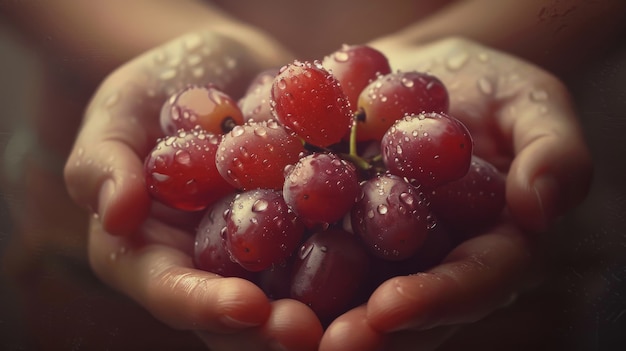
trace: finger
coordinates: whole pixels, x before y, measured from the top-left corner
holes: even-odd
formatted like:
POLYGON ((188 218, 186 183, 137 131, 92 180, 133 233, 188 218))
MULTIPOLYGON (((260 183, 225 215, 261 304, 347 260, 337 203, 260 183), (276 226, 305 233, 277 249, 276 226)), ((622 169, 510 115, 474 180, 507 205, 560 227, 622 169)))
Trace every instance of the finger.
POLYGON ((335 319, 328 327, 322 338, 319 351, 375 351, 383 349, 385 334, 372 328, 368 322, 367 317, 367 307, 363 305, 349 311, 335 319))
POLYGON ((475 237, 460 244, 447 256, 443 263, 426 272, 413 275, 393 278, 383 283, 371 296, 367 304, 367 317, 370 324, 374 329, 384 332, 407 330, 423 330, 441 326, 473 322, 484 317, 496 309, 509 304, 523 286, 526 277, 523 273, 528 270, 531 260, 531 248, 523 234, 510 224, 501 224, 490 233, 475 237))
POLYGON ((389 351, 418 350, 423 351, 434 350, 445 342, 458 328, 457 326, 449 326, 436 328, 424 331, 416 331, 412 330, 389 333, 384 333, 374 330, 367 321, 367 310, 364 304, 352 310, 337 318, 328 328, 322 339, 320 346, 320 351, 329 351, 333 350, 342 351, 348 351, 352 350, 359 351, 378 351, 382 350, 389 351))
POLYGON ((203 331, 198 332, 199 336, 211 350, 216 351, 244 350, 249 351, 287 351, 291 350, 298 351, 318 350, 319 341, 323 333, 323 329, 318 319, 311 309, 297 301, 289 299, 283 299, 272 302, 272 311, 266 323, 262 327, 249 329, 235 333, 210 333, 203 331))
POLYGON ((307 351, 309 350, 313 351, 318 350, 319 343, 324 331, 322 326, 319 320, 313 311, 306 305, 298 301, 290 299, 282 299, 273 302, 271 314, 267 322, 262 328, 264 334, 270 337, 270 345, 272 349, 280 350, 307 351))
POLYGON ((142 227, 143 231, 132 237, 112 236, 105 232, 98 220, 93 219, 91 228, 88 248, 91 266, 97 275, 106 283, 138 302, 158 319, 175 328, 224 332, 259 326, 265 323, 270 313, 270 304, 264 293, 252 283, 246 280, 237 278, 224 278, 208 272, 194 269, 189 253, 193 247, 193 239, 187 233, 167 227, 150 228, 150 221, 142 227))
POLYGON ((544 230, 557 218, 581 202, 587 194, 591 183, 592 165, 591 157, 565 87, 558 81, 544 73, 539 72, 531 76, 540 77, 519 91, 509 108, 501 110, 500 119, 504 129, 510 131, 516 156, 510 168, 507 181, 507 202, 514 217, 527 230, 539 231, 544 230))
POLYGON ((230 93, 234 94, 242 90, 241 83, 257 71, 257 67, 247 56, 243 47, 235 42, 213 33, 205 32, 190 34, 175 40, 138 58, 114 72, 102 85, 90 103, 73 149, 66 164, 65 175, 68 191, 75 201, 99 214, 106 230, 113 234, 131 234, 146 217, 149 209, 149 196, 145 188, 143 176, 143 160, 160 136, 159 115, 161 107, 167 96, 186 85, 212 83, 230 93))

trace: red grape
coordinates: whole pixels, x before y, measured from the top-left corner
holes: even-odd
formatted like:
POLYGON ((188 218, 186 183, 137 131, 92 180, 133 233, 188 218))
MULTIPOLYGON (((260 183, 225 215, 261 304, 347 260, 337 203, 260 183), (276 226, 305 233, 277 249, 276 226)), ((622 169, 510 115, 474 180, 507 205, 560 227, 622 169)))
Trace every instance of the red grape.
POLYGON ((383 174, 370 179, 362 183, 362 197, 354 206, 351 213, 352 228, 354 232, 360 236, 366 245, 375 256, 390 260, 403 260, 413 255, 423 243, 432 224, 432 218, 426 202, 420 192, 406 180, 397 176, 389 174, 383 174))
POLYGON ((212 86, 199 86, 193 85, 179 91, 172 95, 163 105, 160 116, 160 120, 162 131, 167 135, 174 135, 179 129, 191 130, 198 126, 209 132, 216 134, 221 134, 230 130, 235 126, 244 122, 243 116, 236 102, 227 94, 212 86))
POLYGON ((201 220, 196 233, 194 251, 194 263, 197 268, 228 277, 232 276, 250 279, 252 275, 240 265, 232 260, 229 252, 226 247, 222 234, 226 227, 226 221, 225 217, 236 194, 232 192, 216 202, 208 208, 201 220))
POLYGON ((473 150, 473 141, 467 128, 458 120, 445 114, 432 112, 409 116, 396 121, 383 137, 381 145, 383 161, 390 173, 413 180, 427 188, 432 188, 463 177, 468 171, 473 150))
POLYGON ((271 112, 271 107, 270 102, 272 85, 275 77, 278 73, 278 69, 270 69, 260 72, 252 82, 244 95, 238 102, 238 106, 240 107, 245 122, 252 120, 256 122, 267 121, 274 118, 271 112))
POLYGON ((358 99, 357 128, 357 140, 380 140, 387 129, 392 126, 395 121, 405 116, 425 112, 447 112, 449 103, 448 93, 443 83, 434 76, 420 72, 412 71, 408 72, 396 72, 381 76, 366 87, 361 93, 358 99))
POLYGON ((202 210, 223 196, 235 190, 220 174, 215 166, 215 156, 221 137, 199 128, 189 131, 181 131, 177 134, 161 139, 146 158, 144 164, 144 170, 147 187, 150 193, 154 198, 171 207, 183 210, 193 211, 202 210))
POLYGON ((465 176, 458 180, 443 185, 434 189, 427 194, 432 209, 436 214, 438 218, 448 222, 454 226, 467 229, 488 224, 497 219, 505 205, 505 176, 490 163, 474 155, 468 172, 465 176))
POLYGON ((254 271, 261 271, 275 265, 283 263, 292 253, 299 244, 304 233, 304 226, 297 216, 289 209, 279 191, 268 189, 255 189, 238 194, 233 201, 226 219, 227 224, 225 234, 226 245, 234 260, 247 270, 254 271))
POLYGON ((310 237, 301 247, 294 263, 291 287, 291 297, 309 305, 322 321, 328 321, 348 310, 366 279, 369 272, 369 263, 370 259, 366 251, 354 235, 339 229, 332 229, 327 231, 317 232, 310 237))
POLYGON ((290 167, 286 177, 283 189, 283 193, 286 203, 293 209, 296 214, 305 220, 307 224, 324 223, 332 223, 338 221, 348 212, 355 202, 360 190, 355 166, 331 153, 315 153, 301 159, 294 167, 290 167))
POLYGON ((358 98, 361 93, 368 84, 379 76, 391 73, 391 68, 385 55, 379 51, 369 46, 363 45, 343 45, 340 49, 325 57, 322 62, 322 66, 332 73, 338 80, 347 96, 352 109, 355 110, 357 106, 358 98))
POLYGON ((352 112, 347 98, 336 78, 322 67, 319 63, 296 62, 283 67, 274 82, 271 91, 273 112, 280 123, 284 125, 308 143, 320 147, 325 147, 339 142, 347 135, 352 125, 352 112))
POLYGON ((284 182, 284 171, 285 167, 296 163, 305 151, 300 140, 289 133, 275 121, 254 123, 249 122, 241 126, 237 126, 231 131, 223 136, 215 157, 215 163, 220 174, 234 187, 245 190, 260 188, 282 189, 284 182))

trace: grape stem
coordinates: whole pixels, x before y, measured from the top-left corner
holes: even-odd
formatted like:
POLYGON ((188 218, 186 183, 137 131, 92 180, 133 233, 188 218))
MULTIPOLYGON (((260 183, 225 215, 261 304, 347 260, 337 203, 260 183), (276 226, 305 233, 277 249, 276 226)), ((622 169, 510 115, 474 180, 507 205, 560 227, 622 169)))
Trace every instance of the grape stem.
POLYGON ((350 133, 349 144, 349 154, 344 156, 348 159, 353 163, 354 163, 356 167, 364 171, 368 171, 372 168, 372 164, 363 158, 358 155, 357 146, 357 127, 358 121, 356 116, 352 124, 350 133))

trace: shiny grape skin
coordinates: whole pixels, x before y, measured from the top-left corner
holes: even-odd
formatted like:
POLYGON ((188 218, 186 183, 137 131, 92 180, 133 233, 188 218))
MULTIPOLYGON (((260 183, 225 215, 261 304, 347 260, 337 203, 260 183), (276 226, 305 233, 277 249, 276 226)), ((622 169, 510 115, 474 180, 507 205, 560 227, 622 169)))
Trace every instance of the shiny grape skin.
POLYGON ((358 98, 357 127, 357 141, 374 140, 380 140, 384 134, 395 121, 408 115, 418 114, 424 112, 438 112, 447 113, 449 106, 449 96, 445 85, 436 77, 426 73, 414 71, 398 71, 381 76, 364 88, 358 98))
POLYGON ((462 122, 446 114, 432 112, 409 116, 396 121, 392 127, 385 133, 381 142, 382 158, 385 165, 390 173, 413 180, 423 187, 430 189, 461 178, 468 172, 473 151, 473 141, 469 131, 462 122))
POLYGON ((253 79, 243 97, 238 100, 238 105, 241 110, 245 122, 250 121, 260 122, 274 119, 271 109, 270 101, 272 84, 278 72, 277 68, 275 68, 262 71, 253 79))
POLYGON ((283 195, 287 204, 308 224, 331 224, 341 219, 353 206, 360 191, 359 182, 356 167, 351 163, 331 153, 315 153, 300 159, 296 165, 288 168, 283 189, 283 195))
POLYGON ((353 120, 353 114, 348 99, 336 78, 318 63, 296 61, 283 67, 274 81, 271 92, 271 102, 273 113, 278 121, 309 144, 319 147, 326 147, 339 142, 349 133, 353 120))
POLYGON ((224 232, 227 248, 236 262, 249 271, 257 272, 282 263, 293 253, 300 243, 304 233, 304 225, 288 207, 285 202, 280 191, 269 189, 255 189, 238 194, 233 201, 229 212, 226 218, 226 231, 224 232))
POLYGON ((173 208, 189 211, 197 211, 202 210, 223 196, 235 190, 220 174, 214 164, 214 160, 221 137, 198 128, 191 131, 181 131, 177 134, 159 140, 153 149, 144 161, 144 174, 147 187, 149 192, 153 198, 173 208))
POLYGON ((236 194, 234 192, 220 199, 207 209, 198 226, 196 233, 194 245, 194 253, 193 260, 196 268, 218 274, 225 277, 238 277, 248 279, 252 279, 252 273, 246 270, 240 265, 232 260, 226 246, 222 233, 225 230, 226 224, 225 214, 226 215, 236 194))
POLYGON ((493 164, 473 154, 469 170, 465 176, 460 179, 443 185, 432 190, 427 193, 431 208, 438 218, 447 222, 454 227, 466 231, 473 229, 478 230, 498 219, 506 203, 505 194, 506 177, 493 164))
POLYGON ((322 322, 329 321, 352 307, 352 303, 359 293, 368 276, 370 264, 370 257, 358 239, 352 234, 339 229, 328 229, 330 230, 317 232, 307 239, 298 252, 293 266, 291 288, 291 297, 309 305, 322 322))
POLYGON ((438 221, 436 225, 429 230, 425 240, 421 247, 411 256, 403 260, 397 261, 392 261, 376 257, 373 257, 371 271, 368 277, 367 288, 364 289, 364 294, 368 297, 379 286, 385 281, 393 277, 409 275, 425 271, 442 262, 442 261, 452 249, 455 244, 453 235, 447 227, 438 221))
POLYGON ((343 90, 346 94, 353 110, 357 110, 358 97, 368 84, 380 76, 391 73, 391 68, 387 58, 383 53, 367 45, 343 45, 342 47, 324 58, 322 61, 322 66, 332 73, 340 83, 343 90))
POLYGON ((274 120, 265 122, 249 122, 241 126, 237 126, 231 131, 224 135, 215 155, 215 162, 218 170, 222 177, 233 186, 242 190, 249 190, 259 188, 282 189, 284 182, 284 168, 297 162, 305 151, 303 144, 299 139, 288 132, 274 120))
POLYGON ((425 241, 429 229, 433 224, 433 218, 425 200, 419 190, 410 184, 407 180, 391 174, 383 174, 374 177, 362 183, 362 196, 351 211, 352 230, 361 237, 366 246, 374 256, 393 261, 403 260, 413 256, 425 241))
POLYGON ((231 96, 211 85, 202 86, 194 85, 190 85, 175 93, 163 104, 160 115, 160 122, 162 131, 167 135, 173 135, 181 129, 186 130, 192 130, 197 126, 213 134, 222 134, 232 129, 235 125, 239 125, 244 123, 243 115, 236 102, 231 96))

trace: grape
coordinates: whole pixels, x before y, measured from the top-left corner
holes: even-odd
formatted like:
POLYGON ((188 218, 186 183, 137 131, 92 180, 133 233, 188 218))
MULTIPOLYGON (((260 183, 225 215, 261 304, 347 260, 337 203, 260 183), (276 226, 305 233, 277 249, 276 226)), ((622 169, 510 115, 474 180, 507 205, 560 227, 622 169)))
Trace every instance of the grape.
POLYGON ((244 190, 259 188, 282 189, 284 182, 284 171, 285 167, 296 163, 305 150, 300 140, 289 133, 275 121, 266 122, 249 122, 241 126, 237 126, 231 131, 224 135, 215 156, 215 163, 220 174, 234 187, 244 190))
POLYGON ((252 279, 252 274, 237 263, 232 260, 228 251, 224 240, 222 234, 226 227, 226 221, 225 217, 236 194, 233 192, 219 200, 207 209, 201 220, 196 233, 194 248, 194 263, 197 268, 221 275, 227 277, 239 277, 248 279, 252 279))
POLYGON ((292 257, 289 257, 287 263, 275 265, 258 273, 255 282, 266 294, 268 298, 275 300, 279 299, 290 298, 290 285, 291 279, 292 257))
POLYGON ((189 131, 181 131, 177 134, 161 139, 146 158, 144 162, 144 171, 147 188, 152 197, 173 208, 190 211, 197 211, 205 208, 227 194, 234 191, 234 187, 224 180, 215 166, 214 159, 221 137, 199 128, 189 131))
POLYGON ((360 242, 350 233, 337 229, 331 229, 327 231, 316 232, 302 245, 294 262, 291 289, 291 297, 309 305, 322 321, 327 321, 348 310, 359 292, 368 275, 370 258, 360 242))
POLYGON ((309 223, 332 223, 338 221, 348 212, 355 202, 360 190, 355 166, 331 153, 315 153, 300 159, 295 166, 290 168, 286 177, 283 189, 283 193, 286 203, 293 209, 295 213, 309 223))
POLYGON ((202 86, 192 85, 181 90, 172 95, 164 104, 161 110, 160 118, 161 128, 166 135, 174 135, 179 129, 191 130, 198 126, 214 134, 221 134, 230 130, 236 125, 242 124, 244 121, 243 116, 236 102, 227 94, 212 86, 202 86))
POLYGON ((428 195, 432 210, 436 213, 438 218, 447 221, 455 227, 466 229, 480 227, 491 223, 498 218, 505 205, 505 176, 486 160, 474 155, 468 172, 465 176, 458 180, 445 184, 430 191, 428 195))
POLYGON ((301 62, 295 61, 294 63, 284 66, 274 81, 271 92, 273 112, 279 122, 284 125, 308 143, 320 147, 325 147, 339 142, 347 135, 352 125, 352 112, 347 98, 335 77, 327 71, 318 63, 301 62))
POLYGON ((362 182, 362 198, 356 203, 351 212, 352 230, 361 237, 365 244, 375 256, 389 260, 403 260, 413 255, 422 245, 432 224, 432 217, 422 194, 406 180, 397 176, 389 174, 382 174, 362 182))
POLYGON ((293 298, 307 304, 325 325, 344 312, 367 301, 374 290, 391 277, 424 271, 442 262, 454 246, 498 220, 505 206, 505 176, 492 165, 475 155, 472 137, 464 124, 448 114, 449 100, 447 87, 436 77, 423 72, 393 72, 385 55, 367 45, 345 45, 319 61, 295 61, 282 67, 259 72, 238 101, 211 85, 189 85, 165 101, 160 114, 160 126, 168 136, 160 140, 143 162, 147 188, 154 199, 174 208, 195 212, 187 215, 203 215, 197 228, 180 228, 196 232, 192 263, 196 268, 220 275, 248 279, 262 289, 269 299, 293 298))
POLYGON ((413 180, 427 188, 432 188, 463 177, 469 170, 473 148, 473 141, 467 128, 458 120, 445 114, 432 112, 409 116, 396 121, 383 137, 381 144, 383 161, 390 173, 413 180))
POLYGON ((225 233, 226 246, 235 261, 249 271, 261 271, 275 265, 283 263, 292 253, 299 244, 304 233, 304 225, 292 211, 287 206, 280 192, 272 189, 255 189, 238 194, 233 201, 226 219, 227 224, 225 233))
POLYGON ((430 268, 441 262, 453 247, 452 235, 447 227, 438 222, 435 226, 429 230, 425 240, 419 249, 412 255, 405 259, 397 261, 392 261, 377 257, 373 257, 372 262, 372 268, 368 280, 369 288, 366 288, 364 292, 368 295, 382 283, 387 280, 393 277, 413 274, 425 271, 430 268))
POLYGON ((322 62, 322 66, 332 73, 340 83, 344 91, 353 110, 357 108, 358 97, 368 84, 379 76, 391 73, 391 68, 385 55, 373 48, 365 45, 343 45, 340 49, 325 57, 322 62))
POLYGON ((424 112, 447 112, 449 103, 448 93, 443 83, 436 77, 425 73, 410 71, 408 72, 395 72, 384 75, 369 84, 361 93, 358 99, 357 128, 357 140, 380 140, 388 128, 392 126, 395 121, 407 115, 418 114, 424 112))
POLYGON ((238 102, 238 106, 240 107, 245 122, 252 120, 256 122, 267 121, 274 118, 271 112, 270 100, 272 84, 276 75, 278 74, 278 69, 270 69, 260 72, 249 86, 245 94, 238 102))

